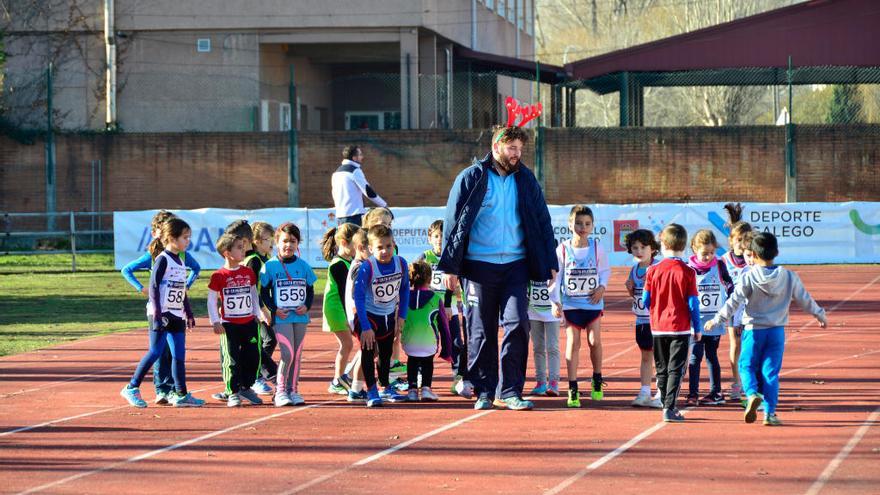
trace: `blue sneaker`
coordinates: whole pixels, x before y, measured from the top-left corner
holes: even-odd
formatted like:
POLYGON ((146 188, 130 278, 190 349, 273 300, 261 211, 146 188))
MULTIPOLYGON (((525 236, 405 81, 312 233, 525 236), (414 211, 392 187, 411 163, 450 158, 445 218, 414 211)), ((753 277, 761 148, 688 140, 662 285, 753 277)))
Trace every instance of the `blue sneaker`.
POLYGON ((474 405, 474 410, 489 410, 494 408, 493 403, 491 399, 485 394, 481 394, 477 400, 474 405))
POLYGON ((139 388, 127 385, 120 391, 120 395, 127 400, 128 403, 132 406, 140 408, 146 408, 147 404, 142 398, 140 393, 139 388))
POLYGON ((406 379, 401 378, 397 378, 391 383, 391 387, 395 388, 397 391, 406 392, 409 390, 409 385, 406 379))
POLYGON ((378 389, 374 385, 366 394, 366 407, 381 407, 383 404, 382 398, 380 396, 378 389))
POLYGON ((392 403, 407 401, 407 397, 398 393, 397 389, 394 385, 390 385, 378 393, 381 399, 392 403))
POLYGON ((347 396, 347 401, 351 403, 361 403, 366 402, 367 398, 367 392, 363 390, 356 392, 350 389, 347 396))
POLYGON ((156 390, 156 396, 154 402, 157 405, 169 405, 169 400, 170 392, 160 391, 162 390, 156 390))
POLYGON ((204 405, 204 401, 194 397, 189 393, 181 396, 180 394, 174 392, 171 402, 174 407, 200 407, 204 405))
POLYGON ((253 392, 259 395, 272 395, 275 393, 270 385, 262 378, 258 378, 252 386, 251 389, 253 392))
POLYGON ((531 395, 536 396, 542 396, 547 394, 548 390, 548 386, 547 382, 537 382, 537 385, 531 390, 531 395))

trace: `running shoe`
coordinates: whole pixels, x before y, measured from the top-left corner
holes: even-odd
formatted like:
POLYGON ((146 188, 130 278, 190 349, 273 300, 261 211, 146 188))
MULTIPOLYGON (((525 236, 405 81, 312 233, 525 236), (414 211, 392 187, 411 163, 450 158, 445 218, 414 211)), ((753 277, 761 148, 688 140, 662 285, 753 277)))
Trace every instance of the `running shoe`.
POLYGON ((742 397, 742 389, 740 383, 732 383, 728 395, 729 401, 734 402, 739 402, 742 397))
POLYGON ((531 410, 535 407, 532 401, 526 400, 516 396, 503 399, 502 401, 507 409, 517 411, 531 410))
POLYGON ((683 415, 677 409, 674 408, 670 409, 663 409, 663 421, 666 422, 679 423, 684 421, 683 415))
POLYGON ((280 407, 291 406, 292 403, 288 394, 282 391, 276 391, 274 398, 274 403, 275 407, 280 407))
POLYGON ((685 405, 688 407, 697 407, 699 404, 699 400, 697 396, 695 395, 689 395, 686 400, 685 405))
POLYGON ((631 405, 635 407, 658 408, 656 409, 662 408, 662 405, 659 399, 653 397, 648 393, 644 394, 640 393, 632 402, 631 405))
POLYGON ((572 408, 580 408, 581 404, 579 391, 573 390, 569 390, 568 393, 567 407, 572 408))
POLYGON ((459 384, 462 380, 462 376, 460 375, 454 375, 452 383, 450 389, 450 393, 454 395, 458 394, 456 388, 457 390, 458 382, 459 384))
POLYGON ((146 408, 147 404, 142 398, 138 387, 131 387, 130 385, 126 385, 120 392, 120 394, 131 406, 141 408, 146 408))
POLYGON ((776 414, 771 414, 773 415, 768 415, 764 417, 763 426, 782 426, 783 424, 776 414))
POLYGON ((156 396, 153 402, 157 405, 168 405, 169 403, 168 398, 169 392, 159 391, 156 392, 156 396))
POLYGON ((531 390, 531 395, 536 395, 541 396, 546 395, 548 390, 548 386, 547 382, 537 382, 536 386, 531 390))
POLYGON ((408 391, 409 387, 407 380, 399 377, 394 380, 391 384, 396 390, 403 392, 408 391))
POLYGON ((559 384, 557 380, 551 380, 548 385, 547 392, 546 390, 546 395, 551 397, 555 397, 559 396, 559 384))
POLYGON ((439 397, 434 393, 430 387, 421 387, 421 400, 431 402, 438 401, 439 397))
POLYGON ((227 407, 241 407, 242 403, 241 398, 238 394, 234 394, 230 395, 227 401, 227 407))
POLYGON ((273 389, 262 377, 257 379, 251 388, 256 394, 261 395, 273 395, 273 389))
POLYGON ((482 393, 477 400, 474 405, 474 410, 489 410, 493 409, 493 401, 489 399, 488 395, 482 393))
POLYGON ((397 374, 403 374, 407 372, 407 365, 398 360, 392 362, 389 372, 397 374))
POLYGON ((470 381, 462 379, 456 386, 456 394, 466 399, 471 399, 474 395, 474 388, 470 381))
POLYGON ((348 395, 348 390, 343 386, 342 386, 341 382, 335 383, 331 381, 327 389, 328 393, 336 395, 348 395))
POLYGON ((200 407, 204 405, 204 401, 200 399, 195 398, 189 393, 182 395, 174 393, 171 401, 174 407, 200 407))
POLYGON ((763 400, 759 394, 748 396, 746 408, 744 414, 744 421, 747 423, 754 423, 756 419, 757 414, 757 410, 763 400))
POLYGON ((416 389, 410 389, 407 394, 407 401, 410 402, 417 402, 419 401, 419 397, 418 392, 416 389))
POLYGON ((351 403, 361 403, 366 402, 367 398, 367 392, 363 390, 357 392, 350 390, 347 397, 347 401, 351 403))
POLYGON ((390 385, 380 391, 379 394, 383 401, 387 401, 392 403, 403 402, 407 400, 407 396, 399 394, 396 388, 390 385))
POLYGON ((240 398, 244 399, 252 405, 263 405, 263 400, 257 396, 257 392, 250 388, 243 388, 239 393, 240 398))
POLYGON ((721 405, 725 403, 725 399, 721 394, 717 393, 711 393, 700 399, 700 404, 711 405, 721 405))
POLYGON ((304 398, 299 394, 296 392, 292 392, 290 393, 289 394, 289 399, 291 403, 293 406, 297 406, 304 405, 306 402, 304 398))
POLYGON ((348 391, 351 387, 351 379, 347 374, 343 373, 337 380, 338 384, 340 385, 348 391))
POLYGON ((225 392, 222 392, 218 393, 212 394, 211 398, 220 402, 225 402, 228 400, 228 396, 225 392))
POLYGON ((604 398, 604 394, 603 389, 607 384, 600 382, 598 383, 592 383, 591 400, 596 401, 600 401, 604 398))
POLYGON ((375 384, 366 394, 366 407, 380 407, 383 405, 383 401, 375 384))

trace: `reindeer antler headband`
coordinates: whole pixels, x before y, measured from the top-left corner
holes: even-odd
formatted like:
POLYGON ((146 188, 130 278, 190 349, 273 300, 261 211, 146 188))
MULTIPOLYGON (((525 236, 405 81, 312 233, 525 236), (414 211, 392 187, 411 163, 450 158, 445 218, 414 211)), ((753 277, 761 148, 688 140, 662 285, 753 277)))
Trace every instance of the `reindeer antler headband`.
MULTIPOLYGON (((540 102, 533 105, 521 105, 519 101, 509 95, 504 102, 508 113, 508 117, 506 127, 521 127, 530 121, 541 115, 542 111, 542 105, 540 102), (516 121, 518 117, 521 119, 518 123, 516 121)), ((506 133, 501 131, 494 141, 498 142, 506 133)))

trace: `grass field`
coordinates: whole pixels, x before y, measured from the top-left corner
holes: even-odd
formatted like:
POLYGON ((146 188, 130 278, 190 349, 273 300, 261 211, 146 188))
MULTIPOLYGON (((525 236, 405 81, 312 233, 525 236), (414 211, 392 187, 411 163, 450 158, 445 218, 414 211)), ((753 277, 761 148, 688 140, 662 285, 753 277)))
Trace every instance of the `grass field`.
MULTIPOLYGON (((24 352, 75 339, 146 327, 145 309, 146 297, 134 290, 113 267, 112 254, 91 254, 77 256, 77 265, 82 271, 70 273, 70 255, 0 255, 0 356, 24 352)), ((191 303, 196 316, 206 316, 207 281, 213 271, 203 270, 190 292, 191 303)), ((317 270, 316 294, 323 294, 325 270, 317 270)), ((141 272, 137 277, 145 284, 148 279, 148 272, 141 272)))

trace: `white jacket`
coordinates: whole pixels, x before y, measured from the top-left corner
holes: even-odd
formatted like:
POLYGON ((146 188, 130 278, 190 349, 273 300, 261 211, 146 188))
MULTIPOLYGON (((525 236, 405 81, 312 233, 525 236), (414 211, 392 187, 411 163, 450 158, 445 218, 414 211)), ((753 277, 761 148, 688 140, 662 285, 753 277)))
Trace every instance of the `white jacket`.
POLYGON ((362 196, 367 196, 372 202, 381 207, 388 205, 372 188, 367 181, 359 163, 345 159, 331 177, 332 192, 337 218, 351 216, 366 213, 362 196))

